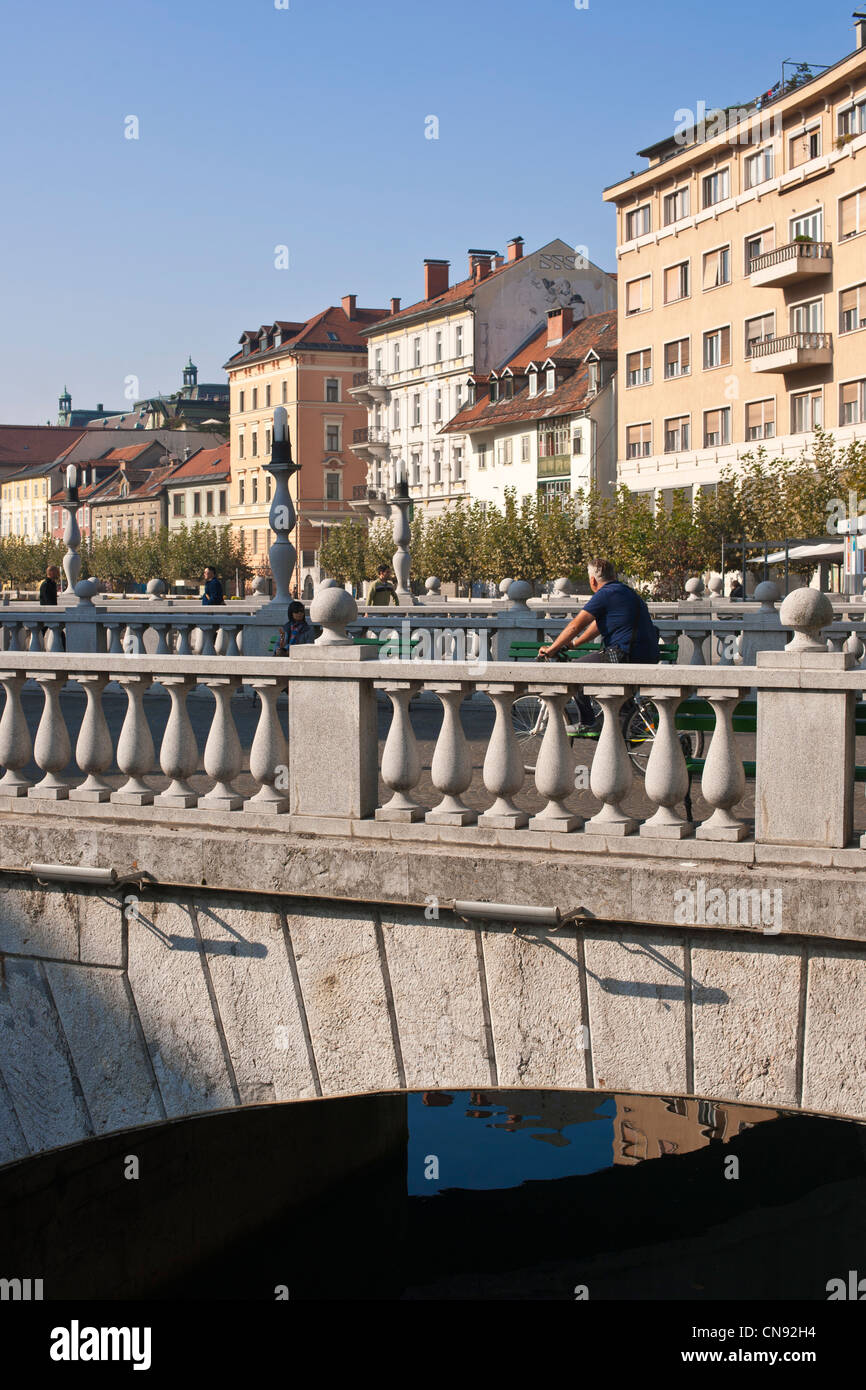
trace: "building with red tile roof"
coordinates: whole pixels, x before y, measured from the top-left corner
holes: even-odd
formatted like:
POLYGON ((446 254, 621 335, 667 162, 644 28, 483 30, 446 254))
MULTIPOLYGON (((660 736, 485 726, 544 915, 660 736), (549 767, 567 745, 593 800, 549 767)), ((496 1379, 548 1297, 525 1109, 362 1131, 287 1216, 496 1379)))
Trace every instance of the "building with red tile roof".
POLYGON ((199 450, 174 471, 166 483, 168 524, 170 530, 180 529, 185 525, 193 525, 199 522, 217 526, 230 524, 229 495, 231 474, 230 467, 230 445, 228 442, 218 448, 199 450))

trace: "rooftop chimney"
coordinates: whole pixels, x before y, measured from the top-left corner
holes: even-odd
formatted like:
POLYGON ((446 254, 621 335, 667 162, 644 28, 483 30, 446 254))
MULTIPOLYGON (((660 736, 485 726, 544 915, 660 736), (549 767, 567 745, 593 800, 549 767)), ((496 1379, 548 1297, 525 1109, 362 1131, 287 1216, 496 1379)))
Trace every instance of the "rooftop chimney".
POLYGON ((351 294, 342 296, 342 308, 347 317, 351 320, 355 319, 356 315, 356 295, 351 294))
POLYGON ((866 48, 866 13, 861 12, 854 12, 853 17, 855 21, 855 26, 856 49, 859 50, 866 48))
POLYGON ((547 312, 547 345, 551 346, 558 343, 571 332, 573 325, 573 310, 571 306, 564 306, 547 312))
POLYGON ((400 297, 391 297, 390 302, 390 312, 392 315, 397 313, 400 311, 401 301, 400 297))
POLYGON ((509 263, 516 261, 522 258, 523 254, 523 238, 518 236, 509 241, 507 245, 507 258, 509 263))
POLYGON ((103 413, 104 408, 103 403, 97 403, 96 409, 99 414, 103 413))
POLYGON ((469 248, 469 277, 477 282, 487 277, 491 271, 492 260, 496 253, 492 251, 469 248))
POLYGON ((448 272, 450 263, 446 260, 430 259, 425 259, 424 263, 425 277, 425 299, 439 298, 448 288, 448 272))

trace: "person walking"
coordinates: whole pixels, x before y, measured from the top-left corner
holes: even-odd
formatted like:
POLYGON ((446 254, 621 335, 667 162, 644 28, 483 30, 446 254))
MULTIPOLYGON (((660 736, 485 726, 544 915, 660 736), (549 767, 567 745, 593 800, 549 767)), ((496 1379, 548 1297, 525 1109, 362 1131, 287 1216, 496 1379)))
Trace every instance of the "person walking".
POLYGON ((367 606, 388 606, 392 601, 399 606, 399 602, 394 584, 390 582, 390 570, 388 564, 380 564, 377 568, 377 578, 368 585, 366 597, 367 606))
POLYGON ((58 602, 58 583, 60 576, 59 568, 53 564, 46 568, 46 578, 42 581, 39 591, 39 604, 43 606, 56 606, 58 602))
MULTIPOLYGON (((659 634, 653 623, 646 603, 632 588, 618 581, 615 566, 607 559, 589 561, 587 568, 592 596, 552 643, 539 649, 538 660, 548 660, 568 646, 577 648, 600 637, 602 644, 602 651, 586 653, 576 659, 581 663, 614 663, 633 662, 659 664, 659 634)), ((593 727, 598 720, 591 702, 578 687, 575 694, 582 726, 593 727)))
POLYGON ((289 605, 287 626, 279 630, 280 634, 279 641, 275 650, 275 655, 285 654, 294 645, 309 644, 315 642, 315 629, 306 616, 305 606, 302 602, 295 600, 289 605))
POLYGON ((204 570, 204 591, 201 601, 204 606, 224 606, 224 594, 221 582, 217 576, 215 569, 211 566, 206 566, 204 570))

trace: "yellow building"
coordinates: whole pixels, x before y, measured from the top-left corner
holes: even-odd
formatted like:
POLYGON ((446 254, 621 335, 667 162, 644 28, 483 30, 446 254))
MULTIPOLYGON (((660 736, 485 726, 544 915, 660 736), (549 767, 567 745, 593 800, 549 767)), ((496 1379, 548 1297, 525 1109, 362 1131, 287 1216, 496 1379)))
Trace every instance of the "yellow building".
POLYGON ((40 541, 49 534, 49 496, 60 483, 63 471, 57 464, 43 464, 21 470, 5 478, 0 486, 0 515, 2 519, 2 535, 7 536, 16 536, 31 542, 40 541))
POLYGON ((866 20, 857 23, 857 49, 816 77, 787 69, 785 80, 745 108, 679 113, 676 134, 641 152, 649 167, 607 189, 605 197, 617 210, 619 329, 619 479, 632 490, 652 494, 667 505, 674 490, 715 484, 724 465, 763 444, 775 454, 800 455, 817 425, 832 431, 839 443, 866 438, 866 20))

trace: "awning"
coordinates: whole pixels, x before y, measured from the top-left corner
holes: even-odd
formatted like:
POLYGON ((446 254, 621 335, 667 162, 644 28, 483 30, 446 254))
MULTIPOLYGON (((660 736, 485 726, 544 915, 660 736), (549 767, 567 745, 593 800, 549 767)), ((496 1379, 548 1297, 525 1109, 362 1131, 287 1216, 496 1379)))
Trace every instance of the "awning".
MULTIPOLYGON (((809 545, 792 546, 787 552, 789 561, 820 559, 836 559, 841 561, 844 555, 844 541, 821 543, 809 545)), ((747 563, 752 564, 775 564, 784 563, 786 550, 777 550, 765 556, 761 555, 749 559, 747 563)))

